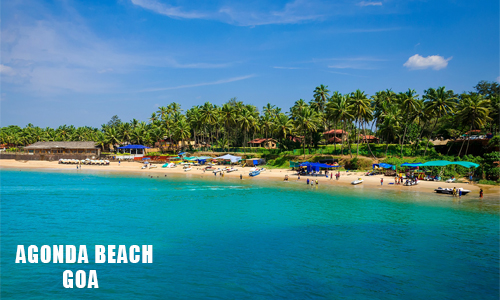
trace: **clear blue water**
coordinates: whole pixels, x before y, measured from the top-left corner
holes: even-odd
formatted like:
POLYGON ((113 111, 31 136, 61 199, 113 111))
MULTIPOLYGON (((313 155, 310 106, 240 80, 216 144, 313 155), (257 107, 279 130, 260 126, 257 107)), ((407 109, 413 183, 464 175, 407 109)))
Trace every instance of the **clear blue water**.
POLYGON ((499 299, 499 205, 473 200, 473 195, 459 203, 450 198, 424 194, 362 188, 322 186, 311 188, 299 183, 269 183, 253 180, 162 178, 113 174, 20 171, 1 170, 1 299, 499 299), (88 245, 90 264, 14 264, 17 244, 32 245, 88 245), (154 264, 93 264, 95 244, 154 245, 154 264), (66 270, 97 270, 100 289, 64 289, 61 274, 66 270))

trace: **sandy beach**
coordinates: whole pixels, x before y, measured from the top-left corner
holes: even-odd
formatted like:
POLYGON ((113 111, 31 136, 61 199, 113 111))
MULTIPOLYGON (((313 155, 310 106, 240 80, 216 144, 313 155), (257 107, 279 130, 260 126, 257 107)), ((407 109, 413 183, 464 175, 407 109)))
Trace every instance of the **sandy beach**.
MULTIPOLYGON (((338 185, 343 185, 350 186, 352 181, 361 178, 365 181, 361 184, 366 187, 374 187, 387 189, 410 190, 424 192, 434 193, 434 189, 441 187, 461 187, 472 191, 467 198, 477 198, 481 187, 485 193, 485 198, 494 199, 500 199, 500 186, 482 185, 463 183, 450 183, 440 182, 420 181, 417 186, 408 186, 389 184, 394 182, 394 178, 380 175, 372 176, 364 176, 364 172, 351 172, 341 171, 341 175, 339 181, 321 176, 316 177, 310 176, 301 176, 300 181, 306 181, 308 177, 313 180, 318 180, 319 184, 338 185), (384 183, 381 187, 380 179, 384 178, 384 183)), ((140 173, 158 176, 168 174, 176 176, 183 176, 187 174, 205 176, 209 175, 214 177, 213 172, 209 171, 204 172, 201 166, 196 166, 186 173, 181 166, 174 168, 161 168, 161 164, 157 164, 157 168, 140 169, 144 164, 137 162, 129 162, 125 161, 118 164, 118 162, 111 162, 108 166, 96 165, 83 165, 82 170, 122 172, 127 173, 140 173)), ((238 171, 224 174, 224 178, 239 178, 241 173, 244 179, 259 180, 272 180, 283 181, 286 174, 291 182, 299 179, 295 171, 284 169, 269 169, 263 172, 259 176, 251 177, 248 175, 250 167, 241 168, 237 167, 238 171)), ((76 170, 76 165, 59 164, 58 162, 40 161, 30 161, 0 160, 0 168, 17 169, 76 170)))

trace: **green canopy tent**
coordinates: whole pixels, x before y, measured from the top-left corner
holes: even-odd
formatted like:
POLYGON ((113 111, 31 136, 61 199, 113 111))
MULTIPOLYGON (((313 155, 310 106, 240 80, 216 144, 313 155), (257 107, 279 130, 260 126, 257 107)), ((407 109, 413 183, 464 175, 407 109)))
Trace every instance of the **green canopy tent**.
POLYGON ((467 168, 476 168, 480 166, 481 165, 472 162, 462 161, 453 162, 442 160, 438 160, 436 161, 432 161, 426 162, 422 164, 422 167, 442 167, 441 171, 439 175, 441 177, 444 171, 444 167, 450 165, 458 165, 467 168))
POLYGON ((426 162, 421 165, 423 167, 431 167, 435 166, 438 167, 442 167, 450 165, 460 165, 460 166, 468 168, 475 167, 476 169, 480 165, 472 162, 463 161, 453 162, 442 160, 438 160, 436 161, 432 161, 426 162))

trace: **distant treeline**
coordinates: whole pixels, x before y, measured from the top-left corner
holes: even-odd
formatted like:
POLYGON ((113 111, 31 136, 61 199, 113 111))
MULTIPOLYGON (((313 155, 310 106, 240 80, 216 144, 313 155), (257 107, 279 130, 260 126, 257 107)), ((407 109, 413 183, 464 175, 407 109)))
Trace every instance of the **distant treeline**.
MULTIPOLYGON (((202 105, 183 110, 176 102, 158 108, 146 122, 134 119, 129 122, 122 122, 116 114, 108 123, 98 128, 62 125, 57 128, 42 128, 29 124, 25 127, 9 126, 0 128, 0 142, 18 147, 40 141, 94 141, 104 149, 124 143, 152 145, 160 141, 168 141, 171 146, 179 143, 186 148, 194 146, 186 141, 194 141, 195 146, 224 148, 247 147, 250 140, 257 138, 271 138, 277 140, 279 148, 286 150, 314 148, 327 142, 323 133, 335 128, 343 131, 333 143, 341 143, 341 152, 355 144, 359 155, 359 145, 369 142, 362 137, 373 134, 384 144, 400 144, 401 155, 408 152, 404 150, 414 144, 413 155, 426 155, 430 139, 443 138, 454 138, 476 130, 476 135, 488 133, 499 134, 500 104, 499 99, 500 87, 498 83, 481 81, 471 91, 458 94, 443 87, 426 89, 421 97, 412 89, 397 93, 391 90, 382 90, 370 96, 360 90, 345 94, 330 91, 328 86, 320 85, 314 89, 311 100, 307 102, 302 99, 297 100, 287 112, 269 103, 260 110, 254 105, 246 104, 234 98, 220 106, 207 102, 202 105)), ((464 138, 458 155, 467 155, 469 148, 470 138, 464 138)))

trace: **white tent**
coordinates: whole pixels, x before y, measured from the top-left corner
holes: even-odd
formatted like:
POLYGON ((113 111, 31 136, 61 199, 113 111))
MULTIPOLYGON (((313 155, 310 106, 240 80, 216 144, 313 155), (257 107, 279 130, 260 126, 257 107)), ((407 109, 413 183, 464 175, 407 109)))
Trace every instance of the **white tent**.
POLYGON ((222 159, 229 160, 233 163, 237 163, 237 162, 242 159, 241 158, 240 156, 235 156, 228 154, 218 157, 215 158, 217 159, 222 159))

